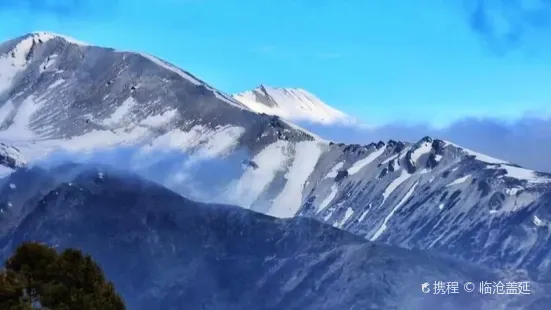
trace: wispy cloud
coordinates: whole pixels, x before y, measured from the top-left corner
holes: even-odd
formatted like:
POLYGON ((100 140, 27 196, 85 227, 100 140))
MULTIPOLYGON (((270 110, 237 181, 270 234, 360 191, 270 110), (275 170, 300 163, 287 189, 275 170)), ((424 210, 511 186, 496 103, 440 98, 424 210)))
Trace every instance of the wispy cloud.
POLYGON ((470 27, 480 35, 488 46, 498 53, 503 53, 526 42, 526 38, 535 32, 542 31, 546 32, 548 38, 551 34, 551 0, 462 0, 466 10, 470 27))

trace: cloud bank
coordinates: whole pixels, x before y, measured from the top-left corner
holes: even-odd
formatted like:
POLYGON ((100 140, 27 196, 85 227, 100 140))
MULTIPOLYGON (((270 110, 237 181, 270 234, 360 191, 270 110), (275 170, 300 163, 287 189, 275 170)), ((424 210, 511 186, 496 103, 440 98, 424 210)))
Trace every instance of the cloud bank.
POLYGON ((509 161, 534 170, 551 173, 551 118, 538 118, 527 116, 512 122, 506 122, 498 119, 486 118, 477 119, 469 118, 458 121, 444 128, 437 129, 427 125, 412 125, 396 123, 373 128, 358 128, 301 124, 305 128, 327 139, 337 142, 365 144, 379 140, 386 141, 390 139, 414 142, 427 135, 432 137, 451 141, 465 147, 491 156, 509 161))

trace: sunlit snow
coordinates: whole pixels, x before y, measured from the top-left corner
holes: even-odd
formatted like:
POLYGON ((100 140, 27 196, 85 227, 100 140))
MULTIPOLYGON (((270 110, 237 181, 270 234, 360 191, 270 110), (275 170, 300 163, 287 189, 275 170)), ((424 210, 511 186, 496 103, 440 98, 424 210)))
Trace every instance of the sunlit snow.
POLYGON ((318 213, 322 211, 330 205, 330 204, 335 198, 338 193, 338 186, 337 184, 333 184, 331 187, 331 191, 330 192, 324 200, 318 205, 316 213, 317 212, 318 213))
POLYGON ((379 228, 371 238, 370 240, 373 241, 377 240, 380 236, 386 229, 387 228, 387 224, 390 219, 394 214, 411 196, 414 192, 418 184, 418 182, 416 182, 408 191, 406 194, 400 201, 391 211, 385 218, 383 222, 379 228))
POLYGON ((314 141, 298 142, 295 147, 295 155, 294 160, 286 176, 287 181, 282 191, 277 197, 273 203, 268 213, 274 216, 284 218, 294 216, 301 206, 302 202, 302 195, 303 187, 307 179, 312 172, 318 160, 322 153, 322 147, 321 143, 314 141))
POLYGON ((366 166, 373 162, 376 159, 384 153, 385 149, 386 148, 381 148, 378 150, 376 150, 363 159, 360 160, 355 163, 354 164, 349 170, 348 168, 349 175, 353 175, 357 173, 366 166))
POLYGON ((460 184, 466 182, 471 176, 472 175, 467 175, 462 177, 461 177, 455 180, 447 185, 445 186, 448 187, 460 184))
POLYGON ((276 115, 286 119, 295 121, 300 120, 329 124, 334 123, 353 123, 352 118, 328 105, 312 94, 302 89, 294 88, 278 88, 265 86, 261 86, 251 91, 246 91, 232 96, 253 111, 270 115, 276 115), (258 96, 264 96, 263 100, 269 100, 269 102, 260 102, 258 96))

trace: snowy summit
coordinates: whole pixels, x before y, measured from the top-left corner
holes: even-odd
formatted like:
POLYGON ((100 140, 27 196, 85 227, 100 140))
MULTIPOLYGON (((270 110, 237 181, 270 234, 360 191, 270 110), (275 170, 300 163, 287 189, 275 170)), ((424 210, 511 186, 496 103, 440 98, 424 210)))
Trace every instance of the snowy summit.
POLYGON ((291 121, 306 121, 325 124, 352 124, 356 122, 353 118, 323 102, 314 95, 303 89, 297 88, 278 88, 261 85, 254 89, 233 95, 234 99, 240 102, 255 112, 278 116, 291 121))

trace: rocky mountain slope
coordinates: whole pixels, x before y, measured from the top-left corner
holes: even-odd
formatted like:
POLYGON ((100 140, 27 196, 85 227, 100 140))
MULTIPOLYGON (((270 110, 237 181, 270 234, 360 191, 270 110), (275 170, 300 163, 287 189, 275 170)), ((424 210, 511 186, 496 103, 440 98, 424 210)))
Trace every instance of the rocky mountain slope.
POLYGON ((461 148, 451 143, 426 137, 415 144, 405 144, 398 142, 367 146, 339 146, 321 157, 316 168, 304 190, 305 196, 299 214, 313 217, 376 241, 399 245, 408 248, 432 249, 468 260, 504 268, 524 268, 531 271, 536 278, 549 280, 551 275, 549 267, 550 257, 551 175, 535 172, 461 148))
POLYGON ((314 95, 303 89, 295 88, 279 88, 261 85, 255 89, 232 95, 232 97, 257 113, 264 113, 270 115, 275 115, 291 121, 306 121, 315 123, 330 124, 353 124, 356 122, 353 118, 338 110, 326 104, 314 95))
POLYGON ((0 44, 0 96, 2 104, 0 108, 0 139, 18 141, 67 139, 70 146, 73 137, 83 137, 92 145, 135 141, 164 135, 167 140, 179 139, 169 130, 176 129, 185 132, 197 133, 197 145, 203 144, 202 135, 209 134, 222 141, 211 150, 215 154, 236 146, 263 146, 282 138, 292 138, 297 141, 313 139, 307 135, 272 117, 258 115, 227 95, 215 89, 192 75, 150 55, 125 52, 85 45, 62 36, 42 32, 28 35, 0 44), (222 144, 226 141, 236 144, 222 144))
POLYGON ((461 292, 454 294, 425 294, 420 291, 421 283, 450 279, 459 283, 487 281, 531 281, 521 274, 497 272, 429 254, 374 244, 357 236, 307 218, 277 219, 237 207, 222 205, 207 205, 188 200, 158 185, 130 174, 76 165, 63 165, 52 170, 20 169, 0 184, 1 199, 13 200, 10 209, 0 215, 0 227, 12 227, 0 233, 0 261, 6 258, 16 245, 26 240, 37 240, 60 248, 77 247, 92 255, 113 281, 130 309, 262 309, 266 310, 319 309, 486 309, 546 309, 550 289, 532 281, 529 295, 495 295, 461 292))
POLYGON ((550 280, 551 175, 539 173, 465 149, 450 142, 427 137, 415 143, 390 141, 361 145, 342 145, 323 140, 278 117, 258 113, 182 70, 151 56, 85 45, 50 33, 35 33, 0 44, 0 140, 19 149, 29 162, 68 158, 110 163, 122 169, 129 169, 193 199, 215 203, 230 203, 278 217, 307 216, 360 235, 368 239, 408 248, 431 249, 496 268, 525 268, 535 279, 550 280))

